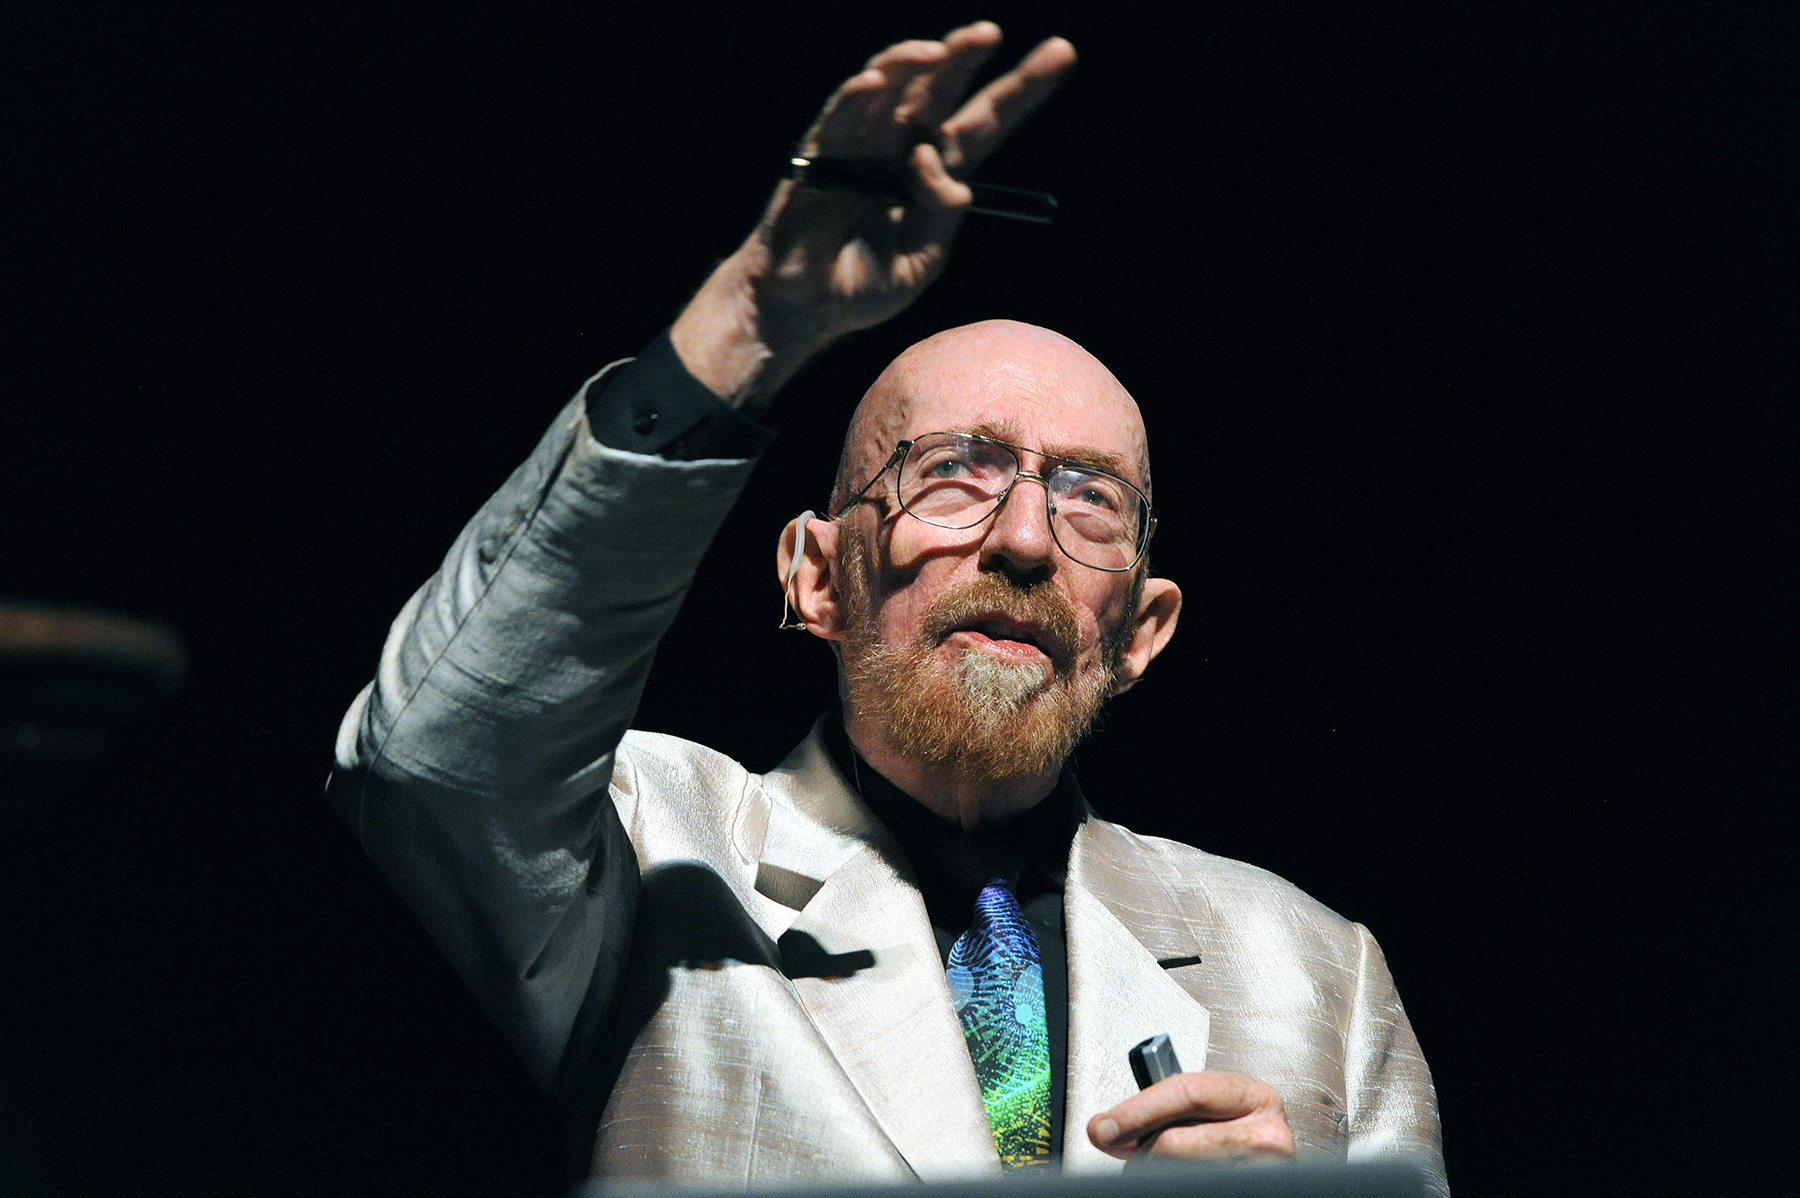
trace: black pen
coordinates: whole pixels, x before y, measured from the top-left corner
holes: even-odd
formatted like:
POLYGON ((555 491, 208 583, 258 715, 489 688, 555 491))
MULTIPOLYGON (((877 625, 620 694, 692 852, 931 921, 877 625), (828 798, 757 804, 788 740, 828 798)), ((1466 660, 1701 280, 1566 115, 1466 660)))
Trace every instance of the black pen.
MULTIPOLYGON (((873 160, 791 157, 787 178, 821 189, 851 192, 906 202, 909 197, 909 177, 903 169, 873 160)), ((1048 225, 1054 221, 1058 202, 1049 193, 976 182, 967 182, 974 195, 967 211, 1048 225)))

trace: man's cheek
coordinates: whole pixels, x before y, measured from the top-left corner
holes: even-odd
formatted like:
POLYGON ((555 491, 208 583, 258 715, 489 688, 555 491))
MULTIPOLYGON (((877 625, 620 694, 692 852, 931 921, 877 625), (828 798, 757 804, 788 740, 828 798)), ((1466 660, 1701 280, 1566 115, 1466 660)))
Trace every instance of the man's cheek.
POLYGON ((884 644, 892 650, 917 643, 920 633, 920 615, 911 609, 911 605, 899 597, 893 597, 879 608, 877 623, 884 644))

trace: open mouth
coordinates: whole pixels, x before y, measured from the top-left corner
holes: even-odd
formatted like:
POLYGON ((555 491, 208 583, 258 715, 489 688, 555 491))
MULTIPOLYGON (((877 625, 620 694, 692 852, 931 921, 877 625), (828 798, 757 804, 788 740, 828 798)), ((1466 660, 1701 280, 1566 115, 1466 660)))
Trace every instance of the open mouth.
POLYGON ((1057 675, 1069 675, 1074 669, 1081 642, 1077 615, 1068 601, 1046 584, 1026 589, 990 575, 950 589, 931 603, 920 630, 926 643, 936 646, 950 645, 965 652, 974 651, 998 661, 1049 668, 1057 675))
POLYGON ((1019 657, 1053 656, 1051 640, 1043 630, 1029 623, 998 615, 991 615, 960 622, 949 630, 947 637, 962 633, 978 644, 984 643, 999 652, 1019 657))

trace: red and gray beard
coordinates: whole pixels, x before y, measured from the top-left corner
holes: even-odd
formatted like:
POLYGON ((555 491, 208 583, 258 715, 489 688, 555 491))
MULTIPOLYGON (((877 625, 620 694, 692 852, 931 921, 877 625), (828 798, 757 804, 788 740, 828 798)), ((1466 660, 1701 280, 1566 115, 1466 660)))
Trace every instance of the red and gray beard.
POLYGON ((1076 670, 1080 646, 1079 620, 1071 604, 1048 580, 1022 587, 1002 573, 986 573, 935 598, 924 614, 917 635, 907 644, 892 650, 881 640, 872 585, 873 566, 866 538, 847 528, 840 562, 847 631, 842 657, 852 719, 866 719, 883 732, 890 750, 909 759, 952 767, 973 780, 989 782, 1042 774, 1059 767, 1089 730, 1109 695, 1129 636, 1140 587, 1134 583, 1119 623, 1104 637, 1102 669, 1083 675, 1076 670), (1039 629, 1046 661, 1013 664, 972 646, 955 659, 940 652, 942 641, 954 627, 978 616, 1003 614, 1039 629))

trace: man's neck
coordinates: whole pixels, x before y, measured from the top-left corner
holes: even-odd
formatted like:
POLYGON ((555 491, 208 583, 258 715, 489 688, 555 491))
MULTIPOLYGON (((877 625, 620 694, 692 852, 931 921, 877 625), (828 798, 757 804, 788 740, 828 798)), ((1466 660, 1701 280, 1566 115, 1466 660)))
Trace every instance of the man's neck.
POLYGON ((863 718, 847 723, 848 737, 860 756, 898 788, 944 820, 969 831, 981 824, 1003 823, 1038 804, 1054 789, 1061 771, 1060 764, 1043 773, 994 781, 973 779, 955 766, 921 761, 898 754, 888 746, 885 735, 863 718))

